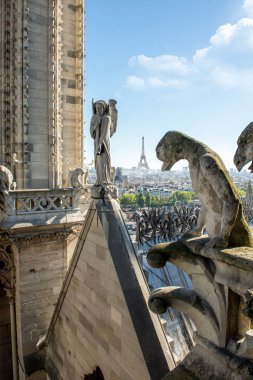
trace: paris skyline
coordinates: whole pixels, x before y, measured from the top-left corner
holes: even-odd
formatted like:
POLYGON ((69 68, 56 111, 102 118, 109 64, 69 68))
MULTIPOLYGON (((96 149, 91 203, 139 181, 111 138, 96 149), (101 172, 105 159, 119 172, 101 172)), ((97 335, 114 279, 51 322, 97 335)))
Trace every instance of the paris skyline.
MULTIPOLYGON (((116 166, 129 167, 137 166, 140 158, 141 150, 141 137, 145 136, 145 152, 149 166, 153 168, 161 168, 161 163, 155 157, 155 147, 164 134, 169 130, 179 130, 207 144, 220 155, 228 168, 234 167, 232 161, 236 146, 237 139, 241 132, 252 120, 253 74, 253 0, 216 0, 210 1, 164 0, 145 0, 122 2, 114 0, 86 0, 86 21, 85 108, 86 162, 93 160, 93 143, 89 135, 89 126, 91 114, 91 100, 116 98, 119 113, 118 128, 111 141, 112 164, 116 166)), ((178 167, 185 166, 185 162, 179 162, 178 167)))

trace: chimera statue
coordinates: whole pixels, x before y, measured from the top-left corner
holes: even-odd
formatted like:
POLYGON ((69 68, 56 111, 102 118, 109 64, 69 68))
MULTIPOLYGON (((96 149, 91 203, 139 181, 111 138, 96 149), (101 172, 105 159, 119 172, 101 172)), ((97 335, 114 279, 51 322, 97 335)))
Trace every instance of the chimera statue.
MULTIPOLYGON (((238 147, 234 156, 234 163, 238 170, 239 171, 241 171, 244 166, 251 161, 253 161, 253 122, 251 122, 242 132, 237 141, 238 147)), ((248 169, 252 172, 253 172, 253 162, 251 162, 251 164, 248 169)))
POLYGON ((206 246, 213 248, 237 247, 244 246, 253 247, 253 242, 251 233, 243 214, 243 208, 241 199, 238 191, 227 171, 220 157, 206 145, 180 132, 174 131, 170 131, 161 139, 156 149, 157 156, 163 163, 162 170, 170 170, 175 163, 182 159, 188 159, 193 191, 197 193, 201 202, 201 208, 196 227, 187 233, 187 236, 201 236, 205 227, 210 239, 206 246))

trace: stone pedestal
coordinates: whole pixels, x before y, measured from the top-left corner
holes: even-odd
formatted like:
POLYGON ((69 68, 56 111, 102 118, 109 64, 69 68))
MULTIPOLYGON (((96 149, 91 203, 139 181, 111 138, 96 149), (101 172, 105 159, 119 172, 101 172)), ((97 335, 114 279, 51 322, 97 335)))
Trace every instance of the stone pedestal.
POLYGON ((108 185, 104 186, 102 185, 94 185, 91 189, 91 197, 94 199, 102 199, 107 198, 117 199, 118 197, 118 189, 116 186, 112 185, 108 185))

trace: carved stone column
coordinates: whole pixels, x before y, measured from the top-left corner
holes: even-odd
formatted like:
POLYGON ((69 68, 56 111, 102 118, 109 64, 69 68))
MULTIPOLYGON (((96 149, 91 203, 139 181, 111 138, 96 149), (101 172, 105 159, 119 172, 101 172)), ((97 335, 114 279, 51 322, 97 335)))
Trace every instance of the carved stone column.
POLYGON ((0 281, 3 285, 6 292, 6 296, 8 297, 10 308, 11 332, 12 359, 13 367, 13 379, 18 380, 18 366, 17 345, 16 324, 15 301, 15 269, 12 243, 9 236, 5 232, 0 235, 0 281))
POLYGON ((15 304, 15 288, 9 289, 11 288, 5 290, 9 301, 10 309, 11 329, 11 337, 12 353, 13 373, 13 378, 14 380, 18 380, 19 376, 18 375, 18 365, 17 344, 16 323, 16 314, 15 309, 16 311, 15 304))

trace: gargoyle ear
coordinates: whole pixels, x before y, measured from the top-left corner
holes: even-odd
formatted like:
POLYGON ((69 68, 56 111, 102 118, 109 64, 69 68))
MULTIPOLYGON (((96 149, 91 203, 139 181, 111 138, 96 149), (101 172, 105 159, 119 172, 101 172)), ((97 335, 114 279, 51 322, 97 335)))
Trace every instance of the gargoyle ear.
POLYGON ((251 163, 249 167, 248 166, 248 171, 249 169, 252 174, 253 172, 253 161, 251 161, 251 163))

